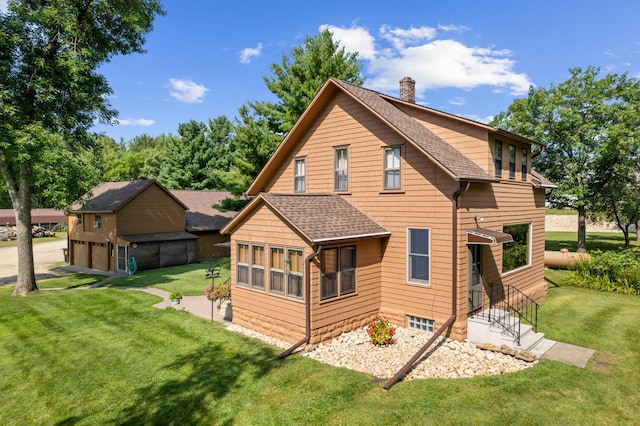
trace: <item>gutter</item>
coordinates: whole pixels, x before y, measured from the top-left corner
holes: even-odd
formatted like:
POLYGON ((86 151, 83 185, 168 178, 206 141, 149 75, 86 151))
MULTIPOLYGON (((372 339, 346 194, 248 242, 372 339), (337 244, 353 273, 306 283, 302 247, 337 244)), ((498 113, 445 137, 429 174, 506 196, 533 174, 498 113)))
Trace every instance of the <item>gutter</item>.
POLYGON ((305 337, 290 347, 279 355, 278 356, 279 359, 283 359, 289 356, 294 351, 303 344, 310 342, 311 332, 311 295, 310 291, 311 283, 311 263, 313 259, 320 254, 322 246, 318 245, 315 251, 305 258, 305 337))
POLYGON ((445 330, 450 328, 456 320, 457 314, 457 274, 458 238, 457 234, 458 222, 457 218, 458 204, 458 199, 461 194, 469 189, 471 182, 466 182, 465 186, 460 188, 454 192, 453 196, 452 213, 452 280, 452 310, 451 315, 447 321, 434 334, 416 353, 382 388, 388 391, 391 387, 401 379, 415 363, 426 351, 441 335, 445 330))

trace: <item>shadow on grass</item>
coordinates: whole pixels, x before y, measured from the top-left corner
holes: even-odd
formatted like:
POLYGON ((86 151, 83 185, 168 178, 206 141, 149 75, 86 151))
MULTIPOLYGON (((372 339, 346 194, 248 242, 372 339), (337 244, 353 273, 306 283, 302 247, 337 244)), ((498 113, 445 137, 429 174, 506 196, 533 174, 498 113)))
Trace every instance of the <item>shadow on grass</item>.
MULTIPOLYGON (((606 251, 616 251, 620 249, 624 249, 624 237, 622 233, 587 233, 586 240, 587 251, 599 250, 606 251)), ((577 233, 567 233, 566 237, 562 235, 562 238, 557 237, 551 238, 547 238, 545 242, 545 250, 550 251, 558 251, 562 249, 566 249, 574 253, 577 249, 577 233)), ((631 239, 631 247, 637 246, 637 242, 631 239)), ((553 233, 556 234, 564 234, 566 233, 553 233)))
POLYGON ((140 424, 196 424, 200 423, 219 424, 234 424, 233 412, 229 408, 225 411, 220 410, 220 400, 232 390, 242 386, 243 382, 254 382, 281 364, 273 350, 256 344, 248 351, 245 344, 231 348, 228 343, 211 343, 197 349, 190 353, 178 358, 161 369, 167 371, 169 375, 184 374, 181 378, 161 380, 154 384, 135 390, 137 397, 131 404, 118 412, 112 422, 119 425, 140 424))

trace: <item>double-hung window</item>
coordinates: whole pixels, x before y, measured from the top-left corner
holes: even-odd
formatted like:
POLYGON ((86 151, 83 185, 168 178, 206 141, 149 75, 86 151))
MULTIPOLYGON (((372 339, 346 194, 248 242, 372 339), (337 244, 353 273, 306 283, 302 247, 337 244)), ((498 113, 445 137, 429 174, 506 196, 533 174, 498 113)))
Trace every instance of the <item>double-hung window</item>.
POLYGON ((500 141, 495 141, 494 150, 494 161, 495 177, 502 178, 502 142, 500 141))
POLYGON ((237 245, 237 284, 247 286, 249 285, 249 244, 239 243, 237 245))
POLYGON ((288 257, 286 261, 288 263, 287 284, 287 295, 296 298, 304 298, 303 275, 304 262, 303 259, 303 251, 298 249, 288 249, 287 252, 288 257))
POLYGON ((514 145, 509 145, 509 179, 515 179, 516 171, 516 149, 514 145))
POLYGON ((345 246, 343 247, 326 249, 322 251, 321 260, 321 300, 328 299, 352 293, 356 291, 356 246, 345 246))
POLYGON ((399 147, 384 148, 384 190, 396 190, 401 188, 401 148, 399 147))
POLYGON ((83 224, 83 215, 81 214, 76 214, 76 223, 79 227, 80 226, 83 224))
POLYGON ((522 148, 521 153, 522 153, 521 160, 521 180, 526 182, 527 178, 527 167, 528 151, 526 148, 522 148))
POLYGON ((407 237, 408 255, 408 263, 407 267, 408 273, 408 280, 410 283, 425 284, 430 284, 430 230, 425 228, 409 228, 407 237))
POLYGON ((264 289, 264 278, 265 254, 265 250, 264 246, 260 245, 252 245, 252 275, 251 288, 264 289))
POLYGON ((335 149, 335 171, 334 188, 336 192, 344 192, 348 191, 348 147, 340 147, 335 149))
POLYGON ((270 292, 284 294, 285 290, 284 271, 285 260, 284 255, 284 248, 278 247, 270 247, 270 292))
POLYGON ((101 228, 101 215, 97 214, 94 217, 94 228, 101 228))
POLYGON ((298 158, 294 160, 294 192, 303 193, 306 191, 306 162, 305 158, 298 158))

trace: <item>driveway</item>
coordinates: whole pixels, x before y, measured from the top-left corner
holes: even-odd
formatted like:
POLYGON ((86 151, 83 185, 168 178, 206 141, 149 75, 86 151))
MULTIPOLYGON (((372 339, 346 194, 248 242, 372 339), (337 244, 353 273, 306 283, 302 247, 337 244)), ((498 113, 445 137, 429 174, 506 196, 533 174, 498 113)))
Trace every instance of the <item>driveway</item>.
MULTIPOLYGON (((56 239, 49 242, 40 242, 33 244, 36 279, 41 279, 53 275, 58 275, 54 269, 64 261, 64 258, 62 249, 67 247, 67 241, 56 239)), ((16 283, 18 267, 18 251, 16 246, 11 247, 0 247, 0 285, 12 283, 16 283)))

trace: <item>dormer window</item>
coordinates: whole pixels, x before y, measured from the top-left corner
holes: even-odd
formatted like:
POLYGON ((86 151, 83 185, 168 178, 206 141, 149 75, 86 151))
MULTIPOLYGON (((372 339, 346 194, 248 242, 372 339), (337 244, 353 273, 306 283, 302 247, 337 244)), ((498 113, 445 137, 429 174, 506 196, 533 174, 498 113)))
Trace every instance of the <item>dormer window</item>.
POLYGON ((494 161, 495 177, 500 178, 502 178, 502 142, 500 141, 495 141, 494 150, 494 161))

